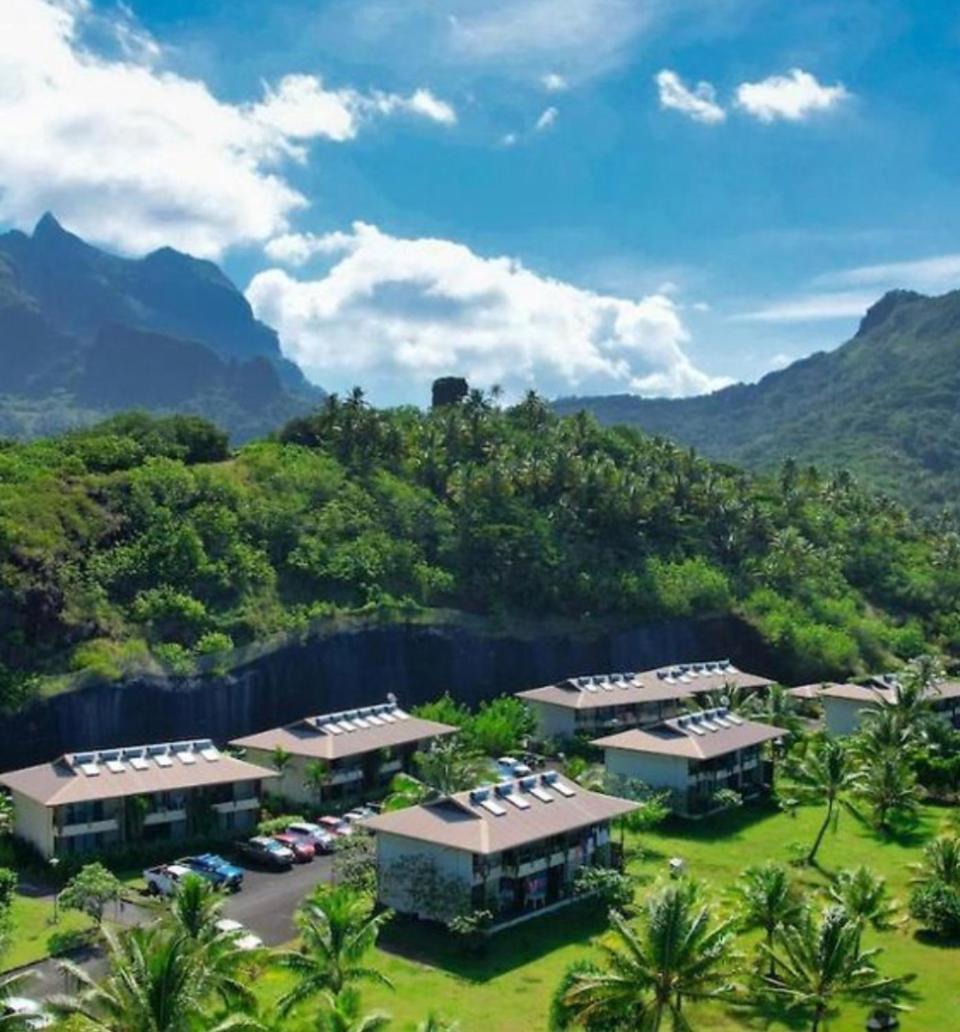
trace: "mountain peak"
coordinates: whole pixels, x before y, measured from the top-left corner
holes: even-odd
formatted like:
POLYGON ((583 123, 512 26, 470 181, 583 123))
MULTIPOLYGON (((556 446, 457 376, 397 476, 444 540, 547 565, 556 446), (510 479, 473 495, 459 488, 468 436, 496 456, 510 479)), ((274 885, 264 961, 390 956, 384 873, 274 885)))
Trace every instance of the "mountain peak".
POLYGON ((50 211, 46 211, 37 222, 33 232, 34 238, 38 238, 68 235, 62 226, 56 218, 50 211))
POLYGON ((911 290, 901 289, 896 289, 887 292, 866 311, 855 336, 861 336, 885 322, 894 311, 902 305, 924 299, 924 295, 911 290))

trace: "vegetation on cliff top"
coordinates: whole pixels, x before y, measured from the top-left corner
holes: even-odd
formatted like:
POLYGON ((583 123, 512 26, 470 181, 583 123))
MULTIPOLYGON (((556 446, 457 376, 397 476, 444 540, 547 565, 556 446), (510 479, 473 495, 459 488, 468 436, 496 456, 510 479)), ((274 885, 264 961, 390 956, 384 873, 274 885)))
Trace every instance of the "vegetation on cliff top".
POLYGON ((198 418, 127 415, 59 438, 0 446, 0 687, 14 700, 28 674, 92 668, 109 677, 150 662, 174 671, 189 671, 198 654, 212 654, 340 612, 446 606, 483 614, 649 619, 738 612, 752 620, 798 678, 821 677, 886 665, 934 646, 948 651, 960 645, 960 539, 954 531, 913 521, 898 504, 868 495, 843 473, 825 475, 787 463, 776 476, 754 477, 627 428, 602 429, 590 416, 559 418, 535 394, 506 410, 478 392, 432 412, 372 409, 359 391, 285 427, 273 437, 230 452, 225 436, 198 418))

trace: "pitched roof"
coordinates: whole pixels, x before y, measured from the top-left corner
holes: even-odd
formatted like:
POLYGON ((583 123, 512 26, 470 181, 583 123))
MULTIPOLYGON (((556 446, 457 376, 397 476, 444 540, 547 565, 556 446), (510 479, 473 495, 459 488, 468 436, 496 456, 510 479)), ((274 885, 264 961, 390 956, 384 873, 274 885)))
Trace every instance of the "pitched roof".
POLYGON ((276 773, 220 752, 207 740, 192 741, 67 754, 49 763, 0 774, 0 784, 48 807, 160 792, 181 790, 276 777, 276 773))
POLYGON ((578 710, 623 706, 687 698, 733 685, 746 689, 766 687, 773 683, 769 678, 737 670, 728 660, 678 664, 637 673, 631 672, 585 677, 573 677, 557 683, 516 693, 520 698, 578 710))
MULTIPOLYGON (((865 705, 877 705, 894 701, 895 686, 886 679, 876 678, 873 685, 841 684, 831 684, 820 693, 821 697, 829 699, 834 698, 857 702, 861 702, 865 705)), ((932 703, 960 698, 960 682, 943 681, 925 694, 932 703)))
POLYGON ((492 854, 607 821, 637 809, 635 802, 589 791, 553 772, 549 772, 451 796, 444 801, 381 814, 364 822, 365 827, 375 832, 392 834, 478 854, 492 854), (478 791, 488 793, 482 802, 478 791), (511 803, 510 798, 518 799, 520 806, 511 803))
POLYGON ((453 726, 412 716, 392 703, 304 718, 291 724, 235 739, 230 743, 237 747, 271 750, 279 746, 294 755, 331 761, 391 747, 396 747, 455 733, 458 729, 453 726))
POLYGON ((743 718, 719 709, 692 714, 666 721, 652 728, 629 730, 595 740, 592 744, 601 748, 612 748, 635 752, 684 757, 697 760, 707 760, 768 741, 779 739, 788 733, 781 728, 743 718))

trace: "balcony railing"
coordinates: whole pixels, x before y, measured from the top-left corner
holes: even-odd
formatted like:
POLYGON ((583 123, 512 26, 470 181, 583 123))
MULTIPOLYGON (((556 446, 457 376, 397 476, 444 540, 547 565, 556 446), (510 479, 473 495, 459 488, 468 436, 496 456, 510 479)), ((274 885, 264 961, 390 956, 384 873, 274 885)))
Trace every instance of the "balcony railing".
POLYGON ((62 837, 68 837, 87 834, 94 834, 119 830, 119 821, 115 818, 106 818, 101 820, 85 822, 77 822, 63 825, 55 829, 55 833, 62 837))
POLYGON ((260 801, 255 797, 248 798, 218 803, 213 804, 213 809, 219 813, 223 814, 240 812, 259 809, 260 801))

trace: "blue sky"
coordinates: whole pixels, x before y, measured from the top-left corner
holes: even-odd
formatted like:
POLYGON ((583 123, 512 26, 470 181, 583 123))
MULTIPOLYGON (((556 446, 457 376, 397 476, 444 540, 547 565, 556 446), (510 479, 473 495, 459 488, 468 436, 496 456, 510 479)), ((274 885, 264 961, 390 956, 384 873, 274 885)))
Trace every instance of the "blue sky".
POLYGON ((362 0, 268 4, 246 0, 136 0, 129 6, 44 0, 7 0, 0 23, 0 114, 11 128, 0 165, 0 221, 26 227, 47 206, 86 237, 134 255, 166 241, 218 260, 313 378, 334 390, 365 382, 379 401, 421 400, 431 375, 462 371, 515 392, 534 385, 548 394, 596 392, 692 393, 762 373, 851 336, 863 307, 893 285, 940 292, 960 285, 960 145, 955 127, 960 106, 960 10, 955 3, 884 0, 486 0, 362 0))

